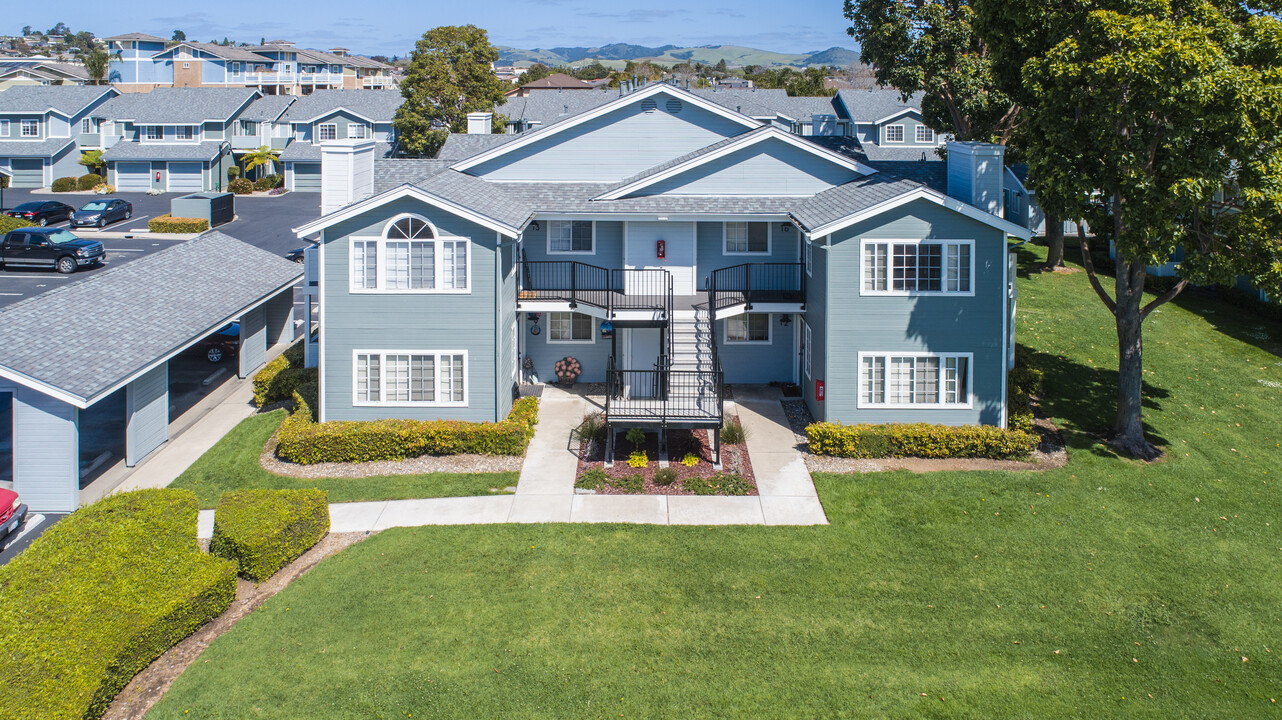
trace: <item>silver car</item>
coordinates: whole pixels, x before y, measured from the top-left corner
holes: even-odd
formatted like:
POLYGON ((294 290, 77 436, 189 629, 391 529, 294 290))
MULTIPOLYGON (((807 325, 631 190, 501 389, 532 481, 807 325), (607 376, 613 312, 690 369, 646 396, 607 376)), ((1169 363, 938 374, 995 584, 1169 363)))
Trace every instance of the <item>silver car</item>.
POLYGON ((70 227, 84 227, 91 226, 101 228, 111 223, 132 218, 132 204, 119 198, 107 198, 94 200, 87 203, 73 214, 70 220, 70 227))

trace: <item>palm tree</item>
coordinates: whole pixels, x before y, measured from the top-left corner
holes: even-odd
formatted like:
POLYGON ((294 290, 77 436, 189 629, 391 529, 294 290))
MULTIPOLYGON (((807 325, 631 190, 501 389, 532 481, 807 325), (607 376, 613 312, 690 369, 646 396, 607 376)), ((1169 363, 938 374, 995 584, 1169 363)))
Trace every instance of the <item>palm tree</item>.
POLYGON ((100 48, 96 47, 84 56, 83 63, 93 85, 100 85, 105 84, 110 60, 114 59, 118 60, 122 57, 119 50, 109 55, 108 53, 100 48))
POLYGON ((264 145, 255 150, 245 153, 242 158, 246 176, 256 167, 263 166, 270 169, 274 163, 278 161, 280 153, 273 150, 270 146, 264 145))

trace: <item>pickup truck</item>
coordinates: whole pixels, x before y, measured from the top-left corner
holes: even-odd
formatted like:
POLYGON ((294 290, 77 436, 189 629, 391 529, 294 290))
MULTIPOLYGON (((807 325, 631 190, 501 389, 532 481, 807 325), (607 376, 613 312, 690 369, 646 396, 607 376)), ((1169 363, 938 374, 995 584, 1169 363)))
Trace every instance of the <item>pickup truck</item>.
POLYGON ((3 547, 3 541, 12 533, 21 527, 28 512, 27 505, 21 504, 18 494, 10 490, 0 489, 0 547, 3 547))
POLYGON ((0 244, 0 266, 5 268, 16 267, 46 267, 56 269, 59 273, 68 274, 75 272, 79 267, 101 264, 106 258, 105 249, 100 241, 83 239, 64 229, 28 227, 13 230, 7 233, 0 244))

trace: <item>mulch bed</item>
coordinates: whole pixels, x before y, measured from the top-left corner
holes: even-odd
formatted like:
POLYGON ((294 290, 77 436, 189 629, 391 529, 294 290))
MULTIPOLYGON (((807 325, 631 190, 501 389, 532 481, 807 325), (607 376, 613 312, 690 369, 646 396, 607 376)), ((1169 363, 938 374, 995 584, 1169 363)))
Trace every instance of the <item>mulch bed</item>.
MULTIPOLYGON (((657 432, 646 432, 645 450, 650 461, 645 468, 634 468, 627 465, 628 456, 635 450, 620 431, 616 438, 614 463, 612 468, 604 467, 605 443, 580 441, 577 478, 590 469, 602 469, 610 478, 619 479, 634 475, 642 475, 644 488, 638 494, 612 485, 594 490, 596 494, 620 495, 631 494, 662 495, 696 495, 684 487, 684 480, 691 478, 711 478, 719 472, 713 468, 709 431, 702 429, 696 430, 668 430, 669 468, 676 472, 677 480, 670 485, 659 485, 654 482, 654 475, 660 468, 657 432), (688 452, 699 456, 700 462, 693 466, 685 466, 680 461, 688 452)), ((722 442, 722 472, 739 474, 751 488, 746 494, 754 496, 758 493, 746 443, 732 445, 722 442)))

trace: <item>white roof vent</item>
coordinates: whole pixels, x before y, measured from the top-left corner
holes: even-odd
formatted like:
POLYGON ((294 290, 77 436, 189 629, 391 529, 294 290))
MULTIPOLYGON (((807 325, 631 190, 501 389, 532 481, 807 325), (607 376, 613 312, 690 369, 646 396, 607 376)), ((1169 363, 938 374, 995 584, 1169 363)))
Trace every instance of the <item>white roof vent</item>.
POLYGON ((644 99, 641 103, 641 111, 648 113, 655 112, 657 109, 657 104, 655 100, 651 99, 644 99))
POLYGON ((683 103, 679 100, 674 99, 668 101, 666 104, 666 109, 669 114, 677 114, 682 111, 683 103))

